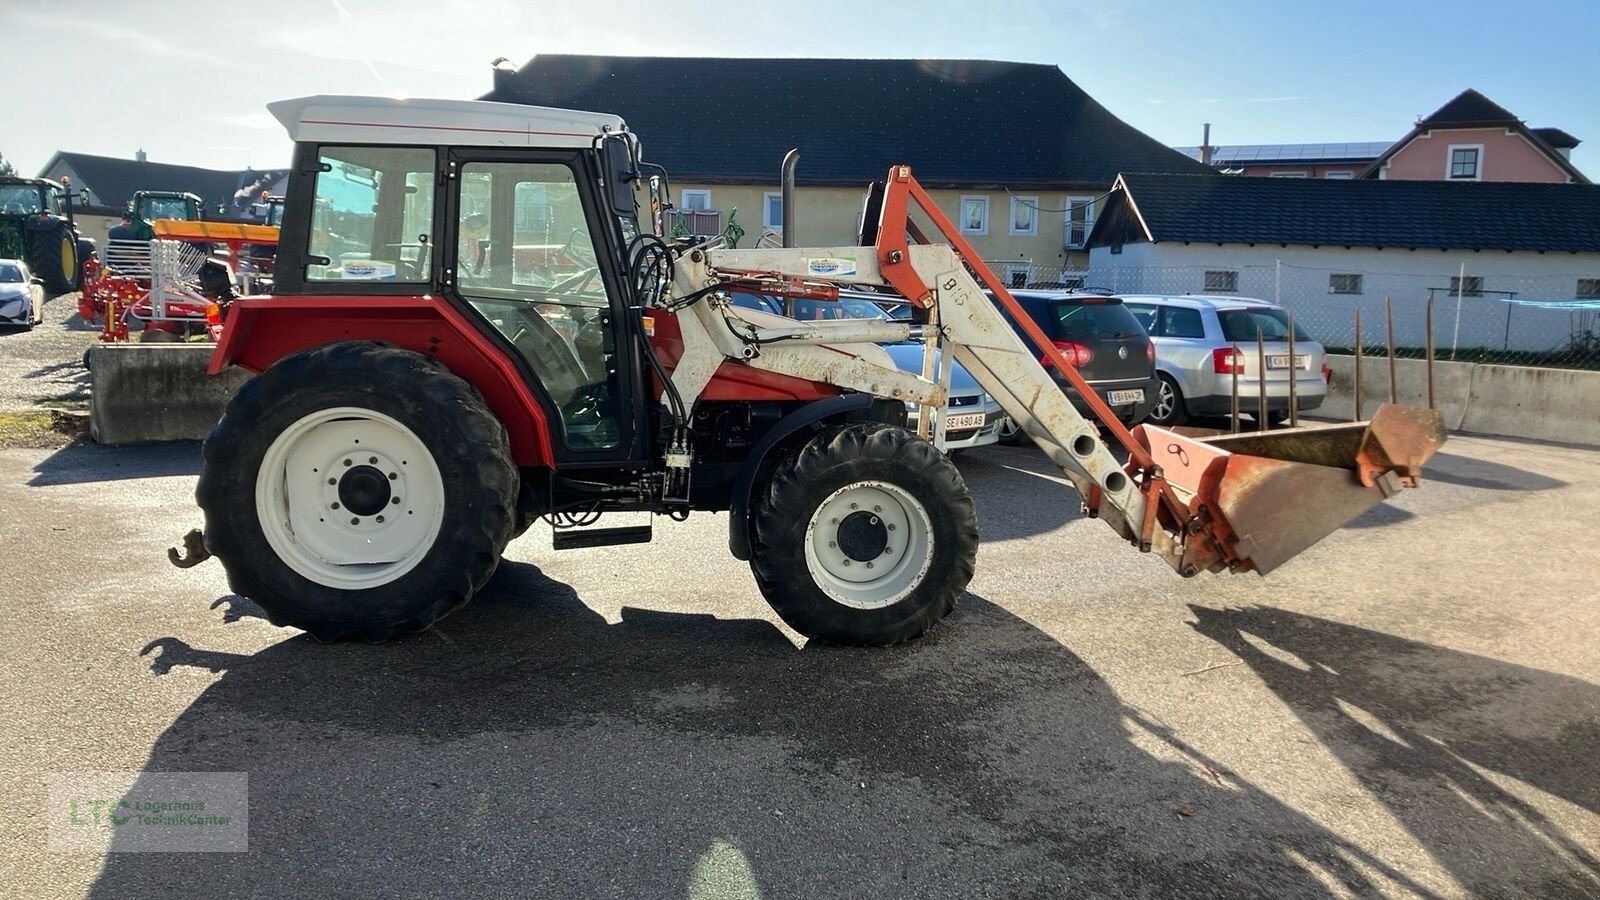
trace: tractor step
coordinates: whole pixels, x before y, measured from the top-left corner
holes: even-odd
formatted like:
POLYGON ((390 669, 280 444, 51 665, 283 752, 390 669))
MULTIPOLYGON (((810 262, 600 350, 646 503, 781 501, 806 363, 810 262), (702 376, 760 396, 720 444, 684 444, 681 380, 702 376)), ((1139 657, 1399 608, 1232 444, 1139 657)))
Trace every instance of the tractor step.
POLYGON ((622 527, 555 530, 553 534, 553 549, 559 550, 587 548, 613 545, 647 543, 652 540, 652 525, 622 527))

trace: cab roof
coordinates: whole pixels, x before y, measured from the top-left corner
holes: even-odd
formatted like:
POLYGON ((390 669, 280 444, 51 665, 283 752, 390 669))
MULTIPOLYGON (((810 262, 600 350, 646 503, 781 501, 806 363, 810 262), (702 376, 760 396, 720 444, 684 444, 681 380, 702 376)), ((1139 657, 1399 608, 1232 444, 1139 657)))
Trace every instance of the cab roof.
POLYGON ((600 133, 625 131, 626 125, 618 115, 483 101, 320 95, 273 102, 267 106, 295 142, 509 147, 589 148, 600 133))

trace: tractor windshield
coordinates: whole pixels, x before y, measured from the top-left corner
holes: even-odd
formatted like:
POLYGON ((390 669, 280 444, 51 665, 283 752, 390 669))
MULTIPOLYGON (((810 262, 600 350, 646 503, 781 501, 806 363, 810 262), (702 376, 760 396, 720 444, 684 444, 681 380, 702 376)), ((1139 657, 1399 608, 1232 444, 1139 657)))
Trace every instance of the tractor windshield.
POLYGON ((178 197, 167 198, 161 197, 146 197, 141 200, 140 218, 149 221, 164 219, 185 221, 197 218, 193 209, 192 202, 186 198, 178 197))
POLYGON ((40 187, 28 185, 0 185, 0 212, 8 214, 35 214, 45 211, 40 187))

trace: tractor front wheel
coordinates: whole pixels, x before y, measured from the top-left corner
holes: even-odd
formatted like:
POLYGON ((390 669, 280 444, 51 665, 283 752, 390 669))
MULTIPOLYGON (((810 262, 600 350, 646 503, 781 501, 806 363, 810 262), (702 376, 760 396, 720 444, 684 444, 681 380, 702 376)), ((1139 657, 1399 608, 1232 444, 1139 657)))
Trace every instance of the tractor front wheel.
POLYGON ((752 569, 763 595, 786 624, 807 637, 838 644, 889 645, 918 637, 947 615, 973 575, 978 541, 974 504, 958 470, 934 446, 902 428, 873 424, 857 424, 819 434, 778 466, 755 511, 752 569))
POLYGON ((333 344, 285 358, 240 389, 206 441, 197 499, 204 512, 206 546, 225 566, 233 590, 259 604, 274 624, 299 627, 324 640, 381 639, 423 629, 466 602, 490 577, 511 534, 518 482, 505 430, 473 387, 424 355, 368 342, 333 344))

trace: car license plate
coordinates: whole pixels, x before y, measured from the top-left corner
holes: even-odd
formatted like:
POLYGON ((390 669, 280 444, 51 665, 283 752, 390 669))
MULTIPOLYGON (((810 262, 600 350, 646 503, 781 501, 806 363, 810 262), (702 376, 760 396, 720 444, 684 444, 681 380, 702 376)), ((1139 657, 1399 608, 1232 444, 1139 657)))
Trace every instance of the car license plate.
POLYGON ((969 413, 965 414, 949 415, 946 424, 946 431, 972 430, 983 427, 985 420, 985 413, 969 413))
POLYGON ((1109 403, 1113 406, 1140 403, 1144 401, 1145 393, 1143 389, 1133 389, 1129 390, 1119 390, 1109 391, 1107 395, 1109 403))
MULTIPOLYGON (((1268 369, 1285 369, 1290 367, 1289 357, 1287 354, 1270 356, 1267 359, 1268 369)), ((1308 368, 1309 356, 1297 355, 1294 358, 1294 368, 1308 368)))

